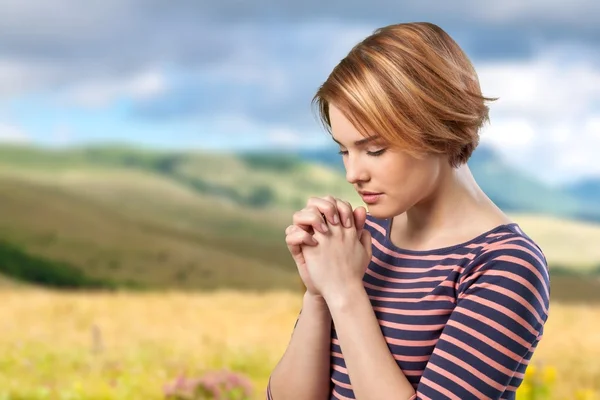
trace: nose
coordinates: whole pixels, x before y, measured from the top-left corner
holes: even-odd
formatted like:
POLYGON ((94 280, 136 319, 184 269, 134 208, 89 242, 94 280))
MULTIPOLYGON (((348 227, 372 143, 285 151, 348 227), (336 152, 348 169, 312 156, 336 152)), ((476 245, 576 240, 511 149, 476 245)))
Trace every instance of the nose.
POLYGON ((350 184, 355 184, 369 180, 368 172, 364 164, 364 160, 361 160, 358 155, 354 156, 349 154, 345 157, 344 164, 346 171, 346 179, 350 184))

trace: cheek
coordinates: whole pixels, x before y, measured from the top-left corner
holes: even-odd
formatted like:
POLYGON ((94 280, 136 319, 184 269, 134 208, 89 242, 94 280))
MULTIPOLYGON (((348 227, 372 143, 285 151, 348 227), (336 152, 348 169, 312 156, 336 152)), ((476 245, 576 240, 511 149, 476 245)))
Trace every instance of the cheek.
POLYGON ((421 195, 429 192, 437 180, 437 173, 431 163, 420 162, 414 159, 403 158, 399 160, 394 160, 386 162, 384 168, 382 168, 380 178, 382 183, 384 183, 388 189, 390 194, 394 194, 409 201, 414 199, 418 199, 421 195))

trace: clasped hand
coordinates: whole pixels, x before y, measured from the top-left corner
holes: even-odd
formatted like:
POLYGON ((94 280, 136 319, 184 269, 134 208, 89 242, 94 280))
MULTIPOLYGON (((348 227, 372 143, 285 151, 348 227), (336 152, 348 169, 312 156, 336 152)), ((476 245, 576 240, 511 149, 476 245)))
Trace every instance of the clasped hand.
POLYGON ((371 245, 371 236, 368 230, 363 229, 366 219, 366 211, 364 207, 358 207, 355 211, 347 202, 328 196, 323 198, 312 197, 308 201, 307 206, 293 215, 293 224, 286 229, 286 242, 298 269, 301 278, 308 291, 312 294, 322 296, 327 302, 334 297, 342 297, 349 294, 358 287, 362 288, 362 280, 372 254, 371 245))

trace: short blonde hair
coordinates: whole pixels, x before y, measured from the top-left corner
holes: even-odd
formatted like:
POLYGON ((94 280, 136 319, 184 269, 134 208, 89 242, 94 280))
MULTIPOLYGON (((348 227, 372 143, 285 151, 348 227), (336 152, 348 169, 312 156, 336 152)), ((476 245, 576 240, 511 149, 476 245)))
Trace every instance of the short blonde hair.
POLYGON ((312 101, 318 108, 320 120, 330 133, 329 105, 334 103, 364 136, 379 135, 388 144, 417 155, 426 153, 447 154, 451 166, 456 167, 467 162, 479 142, 479 130, 489 119, 487 103, 496 99, 483 97, 477 75, 469 59, 460 47, 443 29, 432 23, 419 22, 396 24, 380 28, 352 48, 348 55, 336 66, 317 92, 312 101))

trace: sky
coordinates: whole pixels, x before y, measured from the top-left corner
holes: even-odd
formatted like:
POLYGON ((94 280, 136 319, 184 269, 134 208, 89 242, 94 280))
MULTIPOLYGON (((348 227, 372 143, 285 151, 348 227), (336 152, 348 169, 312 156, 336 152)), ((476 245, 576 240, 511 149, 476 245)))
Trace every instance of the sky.
POLYGON ((209 1, 203 0, 56 0, 38 1, 0 0, 0 141, 50 146, 67 146, 93 143, 120 142, 153 148, 217 150, 315 148, 331 145, 331 140, 318 122, 310 102, 316 90, 352 46, 383 25, 414 21, 431 21, 446 30, 464 49, 477 70, 484 95, 500 99, 491 105, 490 122, 482 132, 482 143, 493 147, 507 162, 548 183, 557 184, 600 175, 600 3, 596 0, 506 0, 497 3, 472 0, 437 1, 427 0, 316 1, 234 0, 209 1))

